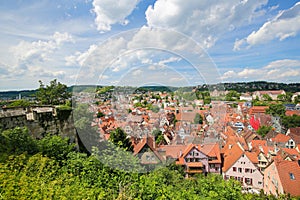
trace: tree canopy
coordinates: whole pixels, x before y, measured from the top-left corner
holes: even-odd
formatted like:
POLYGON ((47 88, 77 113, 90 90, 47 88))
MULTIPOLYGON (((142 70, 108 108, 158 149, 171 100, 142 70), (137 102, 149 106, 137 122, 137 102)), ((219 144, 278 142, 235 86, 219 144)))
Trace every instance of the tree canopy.
POLYGON ((284 105, 282 104, 271 104, 267 110, 266 108, 266 113, 271 115, 273 116, 277 116, 281 117, 285 115, 286 110, 284 105))
POLYGON ((57 79, 53 79, 55 80, 50 81, 50 84, 45 86, 44 84, 40 79, 39 82, 40 86, 36 94, 37 99, 40 103, 50 105, 54 105, 65 104, 66 100, 70 98, 71 96, 70 92, 68 92, 67 87, 66 85, 59 82, 57 82, 57 79))
POLYGON ((120 128, 116 128, 116 129, 110 132, 110 136, 109 141, 110 141, 117 146, 126 150, 127 151, 133 151, 133 147, 130 138, 128 138, 126 133, 120 128))
MULTIPOLYGON (((113 168, 101 162, 96 153, 89 155, 75 151, 73 145, 69 144, 67 139, 56 136, 49 135, 39 141, 32 138, 29 134, 27 128, 17 128, 0 132, 0 172, 0 199, 109 199, 142 199, 146 200, 159 199, 189 199, 193 200, 202 199, 256 199, 260 200, 271 199, 277 199, 273 196, 268 196, 264 194, 244 194, 240 183, 232 179, 225 181, 221 175, 209 174, 207 176, 199 175, 192 178, 185 178, 181 169, 174 165, 158 169, 152 172, 146 173, 127 172, 113 168), (29 146, 35 150, 28 152, 29 146), (17 147, 17 151, 13 149, 17 147), (2 156, 5 152, 6 156, 2 156)), ((117 157, 108 152, 109 157, 113 162, 121 157, 117 157)), ((283 194, 279 199, 294 199, 283 194)))

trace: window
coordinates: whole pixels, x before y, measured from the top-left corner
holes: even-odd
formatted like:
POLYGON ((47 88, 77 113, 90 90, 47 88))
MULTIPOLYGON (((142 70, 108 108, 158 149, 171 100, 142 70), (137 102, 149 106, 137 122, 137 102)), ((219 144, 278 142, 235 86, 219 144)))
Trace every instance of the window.
POLYGON ((238 168, 238 172, 241 173, 242 173, 242 168, 238 168))
POLYGON ((295 177, 293 173, 289 173, 290 178, 291 180, 295 180, 295 177))
POLYGON ((236 172, 237 171, 236 167, 233 167, 233 171, 236 172))
POLYGON ((245 183, 248 185, 252 185, 252 179, 250 178, 245 178, 245 183))

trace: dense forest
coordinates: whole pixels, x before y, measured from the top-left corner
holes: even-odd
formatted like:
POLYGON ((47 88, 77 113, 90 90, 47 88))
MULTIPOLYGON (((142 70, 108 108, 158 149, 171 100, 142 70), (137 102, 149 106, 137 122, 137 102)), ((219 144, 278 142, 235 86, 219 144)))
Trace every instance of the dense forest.
MULTIPOLYGON (((167 167, 159 169, 149 173, 126 172, 121 170, 114 169, 109 166, 102 163, 97 154, 93 153, 89 155, 77 151, 74 144, 70 144, 67 138, 62 138, 56 135, 49 135, 39 140, 32 138, 26 128, 16 128, 0 132, 0 199, 150 199, 192 199, 190 200, 200 199, 275 199, 275 196, 267 196, 263 194, 243 194, 240 183, 234 180, 224 181, 220 175, 197 176, 189 178, 185 178, 182 169, 172 164, 167 167)), ((289 196, 281 196, 280 199, 289 199, 289 196)))

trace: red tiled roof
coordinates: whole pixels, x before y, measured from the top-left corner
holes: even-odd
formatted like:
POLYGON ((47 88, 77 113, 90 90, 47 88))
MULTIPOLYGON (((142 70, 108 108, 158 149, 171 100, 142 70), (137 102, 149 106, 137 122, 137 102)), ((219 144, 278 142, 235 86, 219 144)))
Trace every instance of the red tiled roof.
POLYGON ((245 152, 245 155, 249 158, 252 163, 257 164, 258 164, 258 158, 256 153, 252 152, 245 152))
POLYGON ((243 155, 244 151, 245 150, 242 150, 238 144, 236 144, 232 145, 227 143, 224 148, 224 161, 223 172, 227 172, 238 159, 243 155))
POLYGON ((289 193, 293 196, 300 196, 300 166, 297 161, 292 161, 282 160, 280 161, 274 160, 276 167, 278 171, 278 174, 280 178, 281 183, 285 193, 289 193))
POLYGON ((147 144, 153 152, 155 149, 155 145, 152 137, 146 137, 148 138, 143 138, 138 144, 134 146, 134 155, 138 154, 146 144, 147 144))
POLYGON ((296 115, 300 115, 300 110, 287 110, 285 114, 285 115, 290 116, 296 115))
POLYGON ((249 114, 252 115, 259 113, 265 113, 265 112, 268 107, 269 106, 254 106, 249 109, 249 114))
POLYGON ((202 145, 200 151, 209 156, 210 157, 215 157, 218 159, 214 160, 208 162, 210 163, 221 163, 220 148, 218 144, 216 143, 212 144, 206 144, 202 145))
POLYGON ((161 145, 160 147, 159 145, 158 151, 165 151, 166 157, 171 157, 175 159, 179 158, 182 153, 186 148, 188 146, 184 145, 161 145))
POLYGON ((252 140, 251 143, 252 148, 253 147, 266 146, 267 146, 267 141, 265 140, 252 140))
POLYGON ((277 142, 284 143, 288 142, 291 138, 292 137, 283 134, 279 134, 277 135, 273 138, 272 139, 273 142, 277 142))

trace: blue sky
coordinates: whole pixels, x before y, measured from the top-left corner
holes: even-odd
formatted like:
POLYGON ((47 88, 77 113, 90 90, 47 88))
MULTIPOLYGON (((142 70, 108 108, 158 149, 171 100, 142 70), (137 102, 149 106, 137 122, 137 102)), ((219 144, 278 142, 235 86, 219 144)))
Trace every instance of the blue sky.
POLYGON ((0 4, 0 90, 34 89, 38 87, 38 79, 46 83, 55 78, 68 85, 82 84, 129 85, 147 85, 151 84, 176 86, 218 82, 232 82, 260 80, 282 82, 299 82, 300 72, 300 2, 288 0, 275 0, 271 1, 263 0, 186 0, 122 0, 118 1, 104 0, 39 0, 2 0, 0 4))

